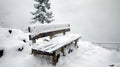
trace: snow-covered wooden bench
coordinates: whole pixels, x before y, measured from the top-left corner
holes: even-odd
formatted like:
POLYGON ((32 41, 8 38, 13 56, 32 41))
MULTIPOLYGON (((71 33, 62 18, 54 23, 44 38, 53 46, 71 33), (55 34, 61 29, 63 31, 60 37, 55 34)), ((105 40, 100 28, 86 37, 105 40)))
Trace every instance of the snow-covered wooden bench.
POLYGON ((70 31, 70 25, 68 24, 47 24, 43 25, 39 25, 28 27, 28 31, 32 34, 29 35, 29 39, 32 40, 32 44, 34 44, 32 50, 32 54, 38 54, 52 56, 53 65, 54 64, 56 64, 57 63, 60 56, 60 54, 56 52, 62 51, 61 52, 64 57, 65 56, 65 52, 64 51, 65 47, 71 45, 69 44, 74 43, 74 46, 77 47, 77 42, 81 37, 80 35, 76 34, 66 34, 66 32, 70 31), (36 43, 36 40, 40 38, 46 37, 48 36, 50 37, 46 44, 41 45, 36 43), (56 37, 54 37, 54 35, 59 34, 62 33, 64 34, 56 37))

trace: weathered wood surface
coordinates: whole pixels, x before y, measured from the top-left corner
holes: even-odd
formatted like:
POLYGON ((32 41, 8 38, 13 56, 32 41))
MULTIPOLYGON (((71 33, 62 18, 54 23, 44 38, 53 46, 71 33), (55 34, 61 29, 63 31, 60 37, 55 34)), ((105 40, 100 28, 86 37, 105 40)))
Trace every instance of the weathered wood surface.
POLYGON ((36 50, 38 50, 48 52, 54 52, 56 50, 61 48, 62 47, 66 46, 67 44, 71 44, 71 42, 75 42, 74 46, 75 45, 76 48, 77 46, 77 41, 82 37, 76 34, 68 34, 70 35, 66 35, 57 37, 50 41, 48 41, 53 43, 51 45, 51 43, 47 45, 41 47, 36 50), (57 42, 56 43, 56 41, 57 41, 57 42))
POLYGON ((55 24, 51 25, 53 24, 48 24, 46 25, 37 25, 36 27, 34 26, 28 27, 28 32, 32 33, 31 34, 29 37, 30 40, 34 40, 40 38, 48 36, 52 36, 50 35, 54 36, 52 35, 57 34, 61 33, 65 34, 65 32, 70 31, 70 25, 68 24, 61 24, 53 25, 55 24))
POLYGON ((65 52, 63 51, 65 51, 65 47, 71 45, 69 44, 74 43, 73 46, 74 44, 76 48, 78 45, 77 44, 78 40, 82 37, 81 36, 76 34, 69 35, 67 34, 66 36, 66 32, 70 31, 70 25, 68 24, 63 25, 65 24, 61 25, 55 25, 57 26, 52 25, 48 26, 50 25, 44 26, 45 25, 41 26, 42 28, 43 26, 43 30, 41 31, 40 27, 32 27, 28 27, 28 31, 32 34, 30 36, 29 34, 29 39, 33 41, 31 42, 35 44, 36 43, 36 39, 37 39, 48 36, 50 37, 50 41, 47 42, 51 42, 52 40, 52 43, 45 45, 42 46, 36 49, 37 48, 32 48, 32 54, 36 55, 37 54, 43 55, 52 56, 52 61, 55 66, 56 64, 57 63, 60 56, 61 55, 57 53, 58 50, 61 51, 62 55, 65 56, 65 52), (58 33, 63 33, 63 35, 57 38, 58 37, 53 38, 53 36, 56 34, 60 34, 58 33), (55 26, 55 30, 54 28, 55 26), (52 30, 49 30, 50 29, 52 30))

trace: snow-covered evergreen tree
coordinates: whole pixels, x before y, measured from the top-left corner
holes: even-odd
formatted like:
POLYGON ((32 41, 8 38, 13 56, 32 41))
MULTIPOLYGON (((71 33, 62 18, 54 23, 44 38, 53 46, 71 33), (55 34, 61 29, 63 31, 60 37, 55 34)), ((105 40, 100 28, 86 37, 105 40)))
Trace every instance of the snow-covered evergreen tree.
POLYGON ((34 6, 36 10, 36 11, 32 13, 34 16, 33 20, 35 21, 33 21, 34 23, 38 21, 43 24, 46 23, 51 23, 52 20, 53 22, 52 16, 53 18, 52 13, 50 10, 50 5, 49 0, 34 0, 39 3, 35 4, 34 5, 34 6))

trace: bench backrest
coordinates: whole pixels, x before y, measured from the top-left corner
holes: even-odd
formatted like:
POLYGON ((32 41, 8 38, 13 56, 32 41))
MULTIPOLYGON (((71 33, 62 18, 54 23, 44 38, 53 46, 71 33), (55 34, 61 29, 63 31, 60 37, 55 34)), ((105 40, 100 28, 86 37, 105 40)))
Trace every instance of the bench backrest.
POLYGON ((39 38, 49 36, 53 36, 55 34, 61 33, 65 34, 65 32, 70 31, 70 25, 68 24, 43 24, 41 25, 37 25, 29 27, 28 26, 28 30, 31 34, 29 37, 30 40, 34 40, 39 38))

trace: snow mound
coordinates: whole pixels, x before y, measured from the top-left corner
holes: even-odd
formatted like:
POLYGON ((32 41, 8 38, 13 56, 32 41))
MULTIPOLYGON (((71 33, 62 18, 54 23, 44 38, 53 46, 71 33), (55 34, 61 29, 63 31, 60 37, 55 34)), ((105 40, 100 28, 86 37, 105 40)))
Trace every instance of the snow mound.
POLYGON ((14 56, 14 54, 18 52, 20 48, 21 49, 24 48, 29 44, 24 42, 28 42, 28 34, 25 33, 20 30, 14 29, 4 28, 0 28, 1 33, 0 34, 0 38, 1 36, 0 41, 0 50, 4 50, 4 56, 3 57, 8 55, 9 53, 9 56, 14 56))

